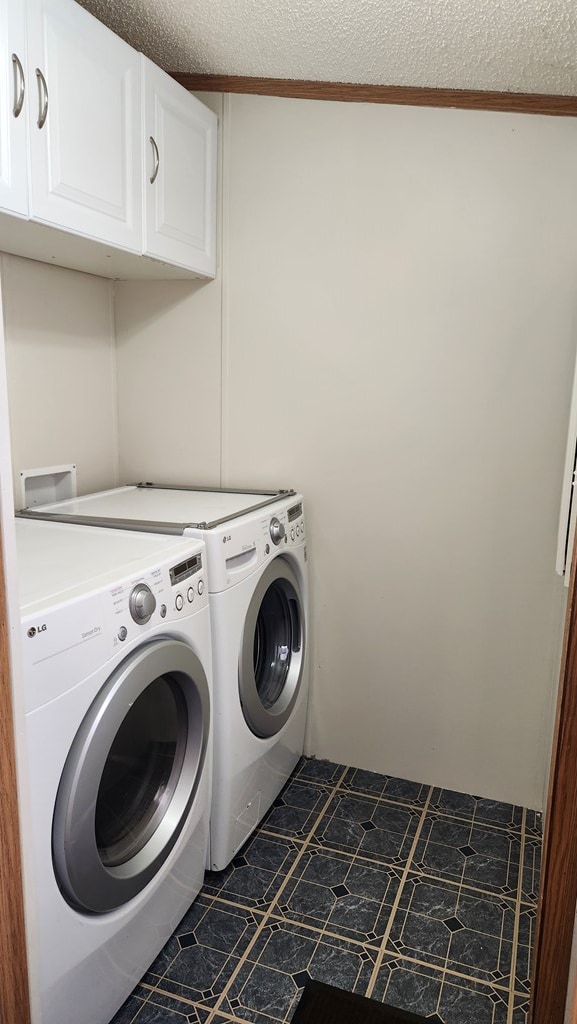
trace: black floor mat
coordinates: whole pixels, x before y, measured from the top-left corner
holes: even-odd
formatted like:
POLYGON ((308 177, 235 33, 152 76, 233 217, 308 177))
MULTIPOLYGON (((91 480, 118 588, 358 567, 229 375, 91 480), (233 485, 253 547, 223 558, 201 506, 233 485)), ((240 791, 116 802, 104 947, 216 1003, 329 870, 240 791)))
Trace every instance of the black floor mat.
MULTIPOLYGON (((423 1024, 426 1018, 388 1006, 376 1001, 311 979, 306 985, 292 1020, 292 1024, 423 1024)), ((431 1018, 427 1018, 427 1024, 431 1024, 431 1018)))

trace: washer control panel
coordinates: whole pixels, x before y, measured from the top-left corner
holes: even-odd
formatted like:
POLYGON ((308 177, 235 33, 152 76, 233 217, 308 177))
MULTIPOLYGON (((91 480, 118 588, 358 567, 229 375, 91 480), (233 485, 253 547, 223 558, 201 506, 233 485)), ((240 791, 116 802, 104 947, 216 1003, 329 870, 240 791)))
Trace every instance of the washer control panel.
POLYGON ((205 531, 203 537, 207 546, 210 560, 210 577, 208 581, 211 594, 218 594, 240 583, 272 559, 294 548, 305 548, 306 543, 303 501, 301 495, 292 495, 251 514, 236 517, 212 530, 205 531))
MULTIPOLYGON (((298 544, 304 542, 305 534, 304 514, 302 500, 283 510, 269 520, 262 523, 263 534, 268 535, 277 549, 287 544, 298 544)), ((268 555, 271 551, 270 543, 265 543, 264 554, 268 555)))

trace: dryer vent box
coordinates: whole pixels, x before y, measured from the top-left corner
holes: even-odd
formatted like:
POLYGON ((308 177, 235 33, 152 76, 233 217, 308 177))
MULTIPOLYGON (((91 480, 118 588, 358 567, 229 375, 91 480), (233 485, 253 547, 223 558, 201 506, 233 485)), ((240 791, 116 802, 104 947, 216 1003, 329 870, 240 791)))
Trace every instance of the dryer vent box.
POLYGON ((20 472, 21 482, 21 507, 28 508, 69 499, 77 496, 76 471, 76 466, 72 464, 24 470, 20 472))

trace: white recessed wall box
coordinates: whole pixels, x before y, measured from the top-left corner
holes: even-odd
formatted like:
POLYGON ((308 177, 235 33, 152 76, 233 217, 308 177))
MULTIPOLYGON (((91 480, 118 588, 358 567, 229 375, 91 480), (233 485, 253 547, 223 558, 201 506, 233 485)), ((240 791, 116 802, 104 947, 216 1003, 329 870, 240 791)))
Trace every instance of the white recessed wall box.
POLYGON ((21 507, 28 508, 77 497, 76 465, 72 464, 63 465, 24 470, 20 472, 21 484, 21 507))

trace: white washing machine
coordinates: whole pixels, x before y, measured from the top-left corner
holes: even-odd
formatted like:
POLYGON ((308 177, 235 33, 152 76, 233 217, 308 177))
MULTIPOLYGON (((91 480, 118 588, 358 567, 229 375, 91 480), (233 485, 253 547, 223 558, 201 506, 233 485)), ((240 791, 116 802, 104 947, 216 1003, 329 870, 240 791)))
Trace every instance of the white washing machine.
POLYGON ((307 630, 308 626, 307 553, 303 498, 294 492, 235 491, 139 484, 23 511, 22 515, 100 527, 107 525, 130 530, 152 530, 202 538, 206 542, 213 642, 214 714, 214 770, 208 867, 217 870, 224 869, 261 820, 281 790, 303 752, 308 694, 307 630))
POLYGON ((211 640, 204 543, 194 540, 20 520, 16 521, 20 585, 29 799, 31 850, 24 850, 36 919, 29 923, 37 967, 41 1024, 106 1024, 141 978, 199 891, 203 880, 208 838, 212 767, 212 733, 211 640))

